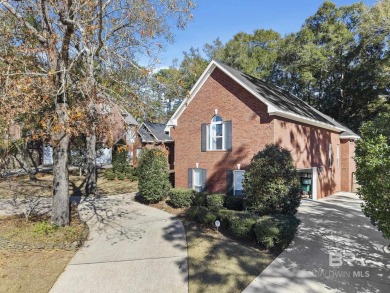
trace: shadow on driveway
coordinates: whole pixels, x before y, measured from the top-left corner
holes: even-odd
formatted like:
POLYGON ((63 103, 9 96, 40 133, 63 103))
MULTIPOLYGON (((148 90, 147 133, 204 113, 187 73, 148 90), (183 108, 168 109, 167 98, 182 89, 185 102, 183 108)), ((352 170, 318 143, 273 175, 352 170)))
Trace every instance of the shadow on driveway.
POLYGON ((298 233, 289 247, 246 288, 243 292, 390 292, 390 252, 387 247, 388 243, 364 215, 360 208, 360 201, 357 195, 350 193, 340 193, 318 201, 303 200, 297 215, 301 221, 298 233))

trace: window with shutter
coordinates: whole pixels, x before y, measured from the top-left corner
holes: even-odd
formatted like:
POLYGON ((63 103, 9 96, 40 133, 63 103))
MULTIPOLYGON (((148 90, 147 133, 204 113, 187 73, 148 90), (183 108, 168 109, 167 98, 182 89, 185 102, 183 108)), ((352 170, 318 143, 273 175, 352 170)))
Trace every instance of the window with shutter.
POLYGON ((215 115, 212 119, 210 124, 201 124, 201 151, 203 152, 207 151, 220 150, 226 150, 230 151, 232 148, 232 121, 224 121, 220 116, 215 115))

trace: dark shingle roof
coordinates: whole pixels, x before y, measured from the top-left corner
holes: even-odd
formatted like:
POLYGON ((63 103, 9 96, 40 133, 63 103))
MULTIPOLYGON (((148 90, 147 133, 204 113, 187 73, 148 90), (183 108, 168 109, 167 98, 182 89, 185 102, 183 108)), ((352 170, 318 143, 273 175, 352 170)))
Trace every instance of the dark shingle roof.
POLYGON ((324 117, 330 121, 338 127, 343 128, 346 130, 340 134, 340 138, 344 138, 342 137, 349 138, 353 137, 357 138, 360 138, 360 136, 358 135, 350 129, 344 125, 337 121, 333 118, 325 114, 321 113, 324 117))
POLYGON ((125 110, 122 114, 127 125, 139 125, 135 118, 128 112, 126 111, 125 110))
POLYGON ((261 95, 261 96, 280 110, 283 111, 288 112, 331 125, 331 126, 338 126, 330 120, 323 116, 320 112, 289 92, 271 84, 263 80, 258 79, 247 74, 241 72, 227 65, 217 61, 214 61, 219 65, 229 72, 241 82, 247 86, 247 87, 261 95))
POLYGON ((148 122, 144 122, 141 126, 138 131, 143 142, 172 142, 173 140, 164 130, 166 126, 166 124, 154 123, 148 122))

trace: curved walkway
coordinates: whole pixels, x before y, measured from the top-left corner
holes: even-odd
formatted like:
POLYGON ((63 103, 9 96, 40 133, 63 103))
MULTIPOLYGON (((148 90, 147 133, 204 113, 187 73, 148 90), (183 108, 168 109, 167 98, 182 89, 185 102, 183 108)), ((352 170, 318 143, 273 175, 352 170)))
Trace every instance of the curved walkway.
POLYGON ((300 293, 313 292, 390 292, 390 250, 385 247, 389 244, 363 214, 360 207, 361 202, 356 194, 350 193, 340 193, 317 201, 303 200, 297 215, 301 221, 298 232, 290 246, 275 259, 243 292, 248 292, 276 293, 280 292, 287 293, 296 292, 300 293), (334 256, 330 260, 330 255, 334 256))
POLYGON ((171 214, 134 202, 130 195, 120 195, 98 198, 88 198, 79 204, 80 215, 87 223, 90 228, 89 239, 76 254, 54 285, 50 292, 54 293, 73 292, 188 292, 188 260, 186 238, 184 228, 181 222, 171 214))

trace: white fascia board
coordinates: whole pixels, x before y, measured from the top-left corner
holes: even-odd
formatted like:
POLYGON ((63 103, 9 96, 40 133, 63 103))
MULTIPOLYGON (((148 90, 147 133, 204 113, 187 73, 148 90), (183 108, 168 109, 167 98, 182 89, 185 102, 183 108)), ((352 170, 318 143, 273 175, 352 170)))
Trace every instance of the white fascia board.
POLYGON ((184 111, 186 107, 191 101, 196 94, 213 71, 217 65, 214 61, 211 61, 207 68, 205 70, 195 84, 190 91, 189 96, 183 100, 183 101, 172 116, 167 123, 167 128, 166 126, 165 131, 169 131, 169 128, 173 126, 177 126, 177 121, 178 119, 184 111))
POLYGON ((339 132, 345 131, 345 129, 330 125, 331 124, 324 123, 313 119, 307 118, 304 117, 293 113, 277 110, 278 111, 269 112, 269 114, 286 118, 303 123, 307 124, 334 131, 339 132))
POLYGON ((340 139, 346 139, 350 140, 351 139, 356 140, 361 139, 361 137, 357 135, 346 135, 344 136, 340 135, 340 139))
POLYGON ((325 123, 321 122, 295 114, 289 112, 281 111, 278 107, 271 103, 258 93, 250 88, 238 79, 227 70, 221 66, 216 62, 213 59, 191 90, 189 97, 183 100, 181 104, 169 120, 165 129, 165 131, 169 131, 170 127, 177 126, 177 121, 178 119, 184 111, 186 107, 191 101, 197 93, 207 79, 211 74, 216 67, 217 67, 233 80, 236 82, 261 101, 263 103, 267 106, 267 111, 270 115, 274 115, 283 117, 288 118, 292 120, 319 127, 339 132, 345 131, 345 129, 341 128, 325 123))

